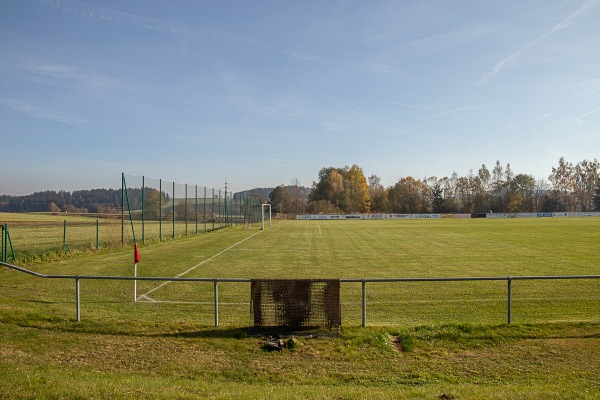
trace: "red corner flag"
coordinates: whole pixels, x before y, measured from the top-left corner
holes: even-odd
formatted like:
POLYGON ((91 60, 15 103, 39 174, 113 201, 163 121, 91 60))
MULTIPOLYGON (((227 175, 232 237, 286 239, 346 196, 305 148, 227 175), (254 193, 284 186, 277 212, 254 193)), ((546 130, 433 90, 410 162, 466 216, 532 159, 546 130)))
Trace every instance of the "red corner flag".
POLYGON ((141 258, 139 253, 137 243, 134 243, 134 264, 138 264, 141 258))

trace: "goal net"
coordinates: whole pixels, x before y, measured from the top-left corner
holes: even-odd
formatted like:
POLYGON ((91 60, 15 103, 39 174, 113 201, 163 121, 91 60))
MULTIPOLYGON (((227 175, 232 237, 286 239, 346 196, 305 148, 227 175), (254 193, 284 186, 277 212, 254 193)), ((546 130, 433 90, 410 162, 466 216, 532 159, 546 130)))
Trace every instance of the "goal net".
POLYGON ((272 326, 302 328, 323 327, 332 328, 341 326, 340 283, 340 279, 251 279, 251 312, 254 317, 254 326, 272 326))

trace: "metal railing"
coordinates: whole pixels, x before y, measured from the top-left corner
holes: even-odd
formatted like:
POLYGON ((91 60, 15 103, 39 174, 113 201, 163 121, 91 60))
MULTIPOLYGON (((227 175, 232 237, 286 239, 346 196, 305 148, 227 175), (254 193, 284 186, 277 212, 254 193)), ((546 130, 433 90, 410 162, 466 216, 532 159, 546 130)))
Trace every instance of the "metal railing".
MULTIPOLYGON (((362 283, 362 299, 361 303, 362 315, 362 327, 366 327, 367 321, 367 283, 421 282, 453 282, 476 281, 507 281, 507 323, 511 325, 512 317, 512 281, 521 280, 565 280, 588 279, 600 279, 600 275, 574 275, 570 276, 517 276, 495 277, 459 277, 437 278, 379 278, 357 279, 340 279, 340 283, 362 283)), ((72 275, 51 275, 39 273, 0 261, 0 265, 15 270, 41 278, 54 279, 74 279, 75 283, 76 320, 80 321, 81 312, 80 285, 80 280, 110 280, 133 281, 158 281, 181 282, 213 282, 214 308, 214 325, 219 326, 219 313, 218 286, 219 282, 226 283, 250 283, 252 279, 244 278, 194 278, 172 277, 150 277, 116 276, 72 275)))

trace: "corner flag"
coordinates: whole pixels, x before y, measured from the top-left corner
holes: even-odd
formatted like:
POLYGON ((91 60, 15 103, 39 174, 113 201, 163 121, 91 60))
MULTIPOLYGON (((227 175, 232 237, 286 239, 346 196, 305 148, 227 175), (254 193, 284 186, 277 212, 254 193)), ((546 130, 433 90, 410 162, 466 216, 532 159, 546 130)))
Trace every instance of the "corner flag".
POLYGON ((134 264, 138 264, 141 258, 139 253, 137 243, 134 243, 134 264))

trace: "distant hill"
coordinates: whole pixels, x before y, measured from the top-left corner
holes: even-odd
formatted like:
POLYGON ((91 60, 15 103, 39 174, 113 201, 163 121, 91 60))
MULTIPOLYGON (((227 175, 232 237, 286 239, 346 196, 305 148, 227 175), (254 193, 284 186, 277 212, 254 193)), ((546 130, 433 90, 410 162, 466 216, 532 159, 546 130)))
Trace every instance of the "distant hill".
MULTIPOLYGON (((90 190, 80 190, 71 192, 65 191, 44 191, 22 196, 0 195, 0 212, 58 212, 63 211, 85 213, 113 213, 120 212, 122 201, 121 189, 92 189, 90 190)), ((269 195, 274 188, 255 188, 250 190, 234 193, 234 199, 250 194, 260 196, 263 201, 268 201, 269 195)), ((131 204, 141 204, 141 189, 127 189, 128 198, 131 204)), ((300 187, 301 194, 307 198, 311 188, 300 187)))
POLYGON ((81 212, 85 213, 89 212, 96 213, 112 212, 116 210, 120 210, 121 204, 121 189, 93 189, 75 191, 71 193, 67 191, 50 191, 36 192, 32 194, 20 196, 0 195, 0 212, 53 212, 60 211, 81 212))

